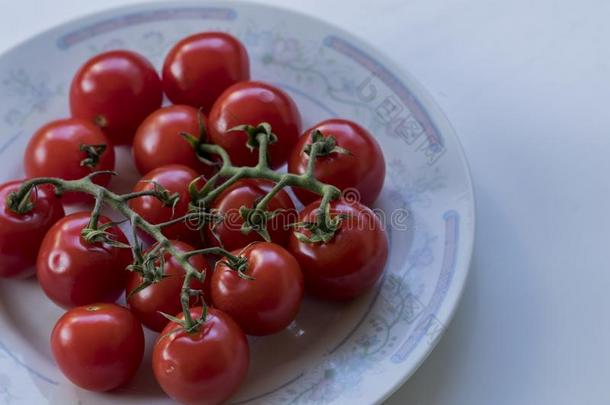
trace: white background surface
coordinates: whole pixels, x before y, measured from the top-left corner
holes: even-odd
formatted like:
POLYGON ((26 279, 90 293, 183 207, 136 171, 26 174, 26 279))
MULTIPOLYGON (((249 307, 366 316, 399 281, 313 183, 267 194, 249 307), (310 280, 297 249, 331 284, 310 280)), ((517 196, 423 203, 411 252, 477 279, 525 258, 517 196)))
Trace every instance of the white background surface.
MULTIPOLYGON (((477 238, 471 275, 458 313, 437 348, 410 381, 387 403, 391 405, 566 404, 609 404, 610 398, 610 235, 609 197, 610 187, 610 1, 449 0, 315 1, 292 2, 273 0, 266 3, 282 4, 341 26, 378 47, 417 77, 436 99, 458 132, 471 166, 477 201, 477 238)), ((0 52, 40 31, 83 14, 137 1, 113 0, 0 1, 0 52)))

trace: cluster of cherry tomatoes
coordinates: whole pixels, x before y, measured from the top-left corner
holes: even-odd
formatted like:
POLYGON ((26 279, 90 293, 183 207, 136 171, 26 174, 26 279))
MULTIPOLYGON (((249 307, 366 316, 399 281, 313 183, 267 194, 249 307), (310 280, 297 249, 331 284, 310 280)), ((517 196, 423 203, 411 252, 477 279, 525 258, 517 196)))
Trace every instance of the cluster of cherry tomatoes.
MULTIPOLYGON (((170 253, 161 253, 163 277, 146 286, 145 273, 127 270, 134 259, 123 229, 103 215, 96 219, 94 228, 114 244, 83 238, 83 230, 92 226, 91 210, 65 214, 64 205, 100 203, 87 193, 69 192, 58 196, 52 186, 40 185, 19 202, 14 199, 24 180, 12 181, 0 185, 0 277, 21 278, 36 274, 41 288, 54 303, 68 310, 58 321, 51 335, 52 352, 61 371, 75 384, 88 390, 107 391, 124 384, 136 373, 145 351, 142 325, 160 333, 155 344, 152 363, 155 377, 165 392, 180 402, 213 404, 226 400, 243 382, 250 362, 247 335, 267 335, 279 332, 295 320, 305 291, 324 299, 345 300, 359 296, 378 281, 386 261, 388 246, 380 221, 369 208, 381 191, 386 167, 379 145, 363 127, 344 119, 328 119, 303 132, 298 107, 288 94, 271 84, 251 80, 246 48, 235 38, 222 32, 205 32, 182 39, 167 54, 160 77, 151 64, 137 53, 121 50, 102 53, 88 60, 74 76, 70 90, 71 117, 47 123, 32 136, 24 155, 26 178, 48 177, 75 180, 99 171, 115 170, 115 145, 130 145, 135 164, 142 177, 125 203, 143 220, 155 225, 185 215, 193 201, 192 186, 203 187, 218 168, 218 159, 201 152, 202 143, 222 146, 235 166, 257 166, 259 154, 249 148, 247 131, 230 130, 239 125, 269 123, 276 138, 268 149, 268 165, 272 170, 286 166, 289 173, 302 174, 307 171, 312 139, 316 136, 328 137, 344 153, 335 153, 333 148, 319 149, 312 174, 321 182, 358 192, 361 201, 331 201, 332 215, 354 219, 341 225, 330 240, 312 242, 297 235, 290 223, 314 223, 318 214, 319 196, 306 189, 292 189, 304 208, 299 212, 291 195, 282 189, 271 198, 266 209, 276 213, 268 242, 257 232, 243 233, 244 218, 234 214, 259 202, 275 185, 268 180, 252 178, 239 180, 220 192, 208 208, 226 220, 199 228, 182 221, 163 228, 163 234, 177 251, 186 253, 207 246, 220 246, 246 261, 245 272, 237 272, 223 259, 191 255, 188 263, 208 276, 202 280, 192 279, 189 291, 202 291, 207 306, 191 296, 191 315, 195 318, 207 311, 204 323, 194 330, 184 330, 180 322, 170 321, 162 313, 183 317, 181 302, 185 271, 170 253), (179 197, 171 205, 145 192, 157 188, 179 197), (125 293, 127 308, 113 303, 125 293), (164 93, 172 104, 162 107, 164 93)), ((147 252, 156 248, 155 240, 142 232, 132 243, 148 244, 147 252)), ((97 184, 108 188, 113 175, 105 172, 90 178, 97 184)))

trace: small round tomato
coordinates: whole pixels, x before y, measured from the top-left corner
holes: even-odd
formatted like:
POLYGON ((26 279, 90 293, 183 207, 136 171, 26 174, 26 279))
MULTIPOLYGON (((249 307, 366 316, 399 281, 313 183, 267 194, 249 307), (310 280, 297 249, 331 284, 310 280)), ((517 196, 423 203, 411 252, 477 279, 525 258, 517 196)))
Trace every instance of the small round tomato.
MULTIPOLYGON (((155 169, 144 176, 135 186, 133 191, 138 192, 155 189, 155 183, 168 190, 170 194, 178 193, 179 197, 177 204, 173 207, 165 205, 157 198, 153 196, 143 196, 129 200, 129 206, 145 220, 153 224, 159 224, 185 215, 189 209, 190 198, 188 187, 190 183, 201 176, 192 169, 182 165, 167 165, 155 169)), ((196 246, 201 241, 200 232, 190 221, 173 224, 162 229, 164 234, 168 239, 181 240, 196 246)), ((149 237, 143 233, 140 234, 145 240, 150 241, 149 237)))
POLYGON ((51 347, 54 358, 63 374, 73 383, 82 388, 93 391, 108 391, 127 383, 136 372, 143 358, 145 341, 142 327, 133 314, 126 309, 115 304, 99 303, 74 308, 65 313, 57 322, 51 334, 51 347))
POLYGON ((249 125, 256 126, 261 123, 266 122, 270 124, 273 132, 278 138, 276 142, 269 146, 268 153, 269 163, 272 168, 279 168, 286 162, 291 151, 298 140, 301 129, 301 117, 296 105, 290 96, 280 89, 269 84, 255 81, 239 82, 225 90, 215 103, 209 115, 209 132, 212 143, 222 146, 229 154, 234 164, 240 166, 254 166, 258 160, 258 154, 256 150, 250 151, 246 145, 248 138, 245 131, 228 131, 233 128, 240 125, 249 125))
MULTIPOLYGON (((123 291, 127 273, 126 268, 130 264, 132 259, 130 250, 113 246, 107 243, 86 241, 81 235, 82 230, 88 226, 90 221, 90 212, 78 212, 66 216, 57 222, 48 232, 42 242, 37 261, 37 276, 41 287, 48 297, 58 305, 67 308, 99 302, 114 302, 120 296, 123 291)), ((115 226, 105 229, 116 242, 129 243, 121 230, 115 226)), ((100 216, 99 225, 108 224, 110 220, 104 216, 100 216)))
MULTIPOLYGON (((377 198, 383 186, 385 175, 385 163, 382 151, 375 139, 366 129, 351 121, 342 119, 329 119, 314 126, 303 134, 293 151, 288 162, 288 171, 297 174, 302 174, 306 172, 309 156, 305 151, 307 145, 311 143, 312 133, 315 129, 320 131, 324 137, 335 137, 337 147, 345 149, 350 153, 341 153, 329 151, 324 151, 316 160, 314 168, 314 176, 323 183, 331 184, 342 190, 355 191, 358 195, 349 198, 356 199, 366 205, 371 205, 377 198)), ((308 204, 318 199, 318 196, 304 189, 294 188, 295 193, 303 204, 308 204)))
POLYGON ((22 214, 15 212, 8 204, 7 200, 10 194, 19 190, 23 182, 15 180, 0 185, 0 277, 15 278, 23 278, 33 275, 36 270, 35 266, 39 248, 45 235, 52 225, 64 216, 64 210, 60 202, 54 194, 51 187, 39 186, 32 190, 30 196, 31 210, 22 214))
MULTIPOLYGON (((331 203, 331 218, 340 215, 344 216, 341 225, 329 242, 312 243, 300 241, 294 233, 290 236, 288 249, 300 264, 304 276, 306 289, 312 294, 331 300, 347 300, 357 297, 373 286, 383 273, 388 253, 388 241, 380 220, 372 210, 359 203, 348 204, 341 201, 331 203)), ((299 216, 299 221, 315 222, 320 201, 317 201, 305 207, 299 216)), ((299 230, 303 235, 310 236, 310 232, 306 230, 299 230)))
MULTIPOLYGON (((174 400, 188 404, 203 404, 212 405, 224 402, 236 391, 245 379, 249 365, 249 349, 246 337, 237 324, 226 313, 209 307, 206 320, 197 332, 191 333, 180 330, 181 326, 173 322, 168 323, 155 344, 153 351, 152 363, 155 376, 162 389, 174 400)), ((191 314, 195 319, 201 316, 202 308, 191 308, 191 314)), ((178 316, 183 320, 183 314, 178 316)))
POLYGON ((224 32, 204 32, 187 37, 178 42, 170 51, 166 57, 162 72, 163 88, 169 99, 175 104, 187 104, 198 108, 202 107, 206 112, 210 111, 213 103, 224 90, 235 83, 249 79, 249 59, 245 47, 234 37, 224 32))
MULTIPOLYGON (((127 301, 131 310, 145 326, 155 331, 160 332, 167 325, 168 321, 160 312, 173 315, 181 310, 180 296, 185 274, 184 270, 174 257, 165 251, 164 258, 164 273, 167 277, 158 282, 151 285, 130 296, 132 292, 145 281, 140 273, 132 272, 128 277, 126 291, 127 301)), ((209 297, 209 288, 211 273, 207 260, 201 255, 190 257, 189 262, 197 271, 206 272, 205 286, 196 279, 191 279, 190 288, 201 290, 205 296, 209 297)), ((179 241, 170 242, 179 252, 188 252, 194 250, 190 245, 179 241)), ((191 305, 197 302, 195 297, 191 301, 191 305)))
POLYGON ((132 141, 135 131, 140 123, 151 113, 160 107, 162 102, 162 85, 160 79, 151 63, 142 56, 134 52, 123 50, 116 50, 99 54, 88 60, 78 71, 73 78, 70 89, 70 108, 73 117, 77 117, 98 124, 115 144, 128 144, 132 141))
POLYGON ((288 251, 276 244, 265 242, 253 243, 242 250, 235 250, 233 254, 245 257, 247 261, 247 267, 244 273, 248 278, 241 276, 236 270, 232 269, 223 261, 218 262, 216 269, 212 277, 211 286, 211 294, 214 307, 223 311, 233 318, 246 334, 260 336, 276 333, 287 327, 295 318, 302 302, 304 286, 303 277, 298 263, 288 251))
MULTIPOLYGON (((51 122, 40 128, 30 140, 25 152, 24 159, 25 172, 28 177, 57 177, 68 180, 78 179, 90 174, 95 171, 106 170, 114 170, 115 162, 115 155, 113 145, 100 129, 92 123, 78 118, 69 118, 51 122)), ((62 196, 62 201, 67 203, 92 201, 91 197, 85 194, 77 193, 68 193, 62 196)), ((96 184, 107 186, 111 179, 111 175, 97 175, 93 180, 96 184)))
POLYGON ((134 139, 132 151, 136 166, 140 173, 145 174, 156 168, 170 164, 181 164, 209 177, 215 171, 214 167, 203 163, 198 158, 194 147, 181 137, 181 133, 187 133, 197 138, 201 136, 200 132, 205 130, 206 118, 193 107, 185 105, 173 105, 157 110, 147 117, 138 128, 134 139))
MULTIPOLYGON (((212 202, 210 209, 214 212, 223 216, 223 220, 212 227, 206 227, 206 238, 211 244, 220 245, 219 240, 225 249, 232 250, 244 247, 250 243, 264 240, 260 234, 253 230, 246 234, 242 233, 241 230, 244 220, 240 212, 241 207, 251 208, 272 189, 273 183, 265 180, 253 179, 246 179, 238 181, 224 191, 212 202)), ((297 220, 298 215, 291 199, 287 192, 281 190, 268 203, 267 210, 271 212, 278 211, 276 215, 267 222, 267 230, 273 242, 281 245, 285 244, 291 229, 289 225, 297 220)))

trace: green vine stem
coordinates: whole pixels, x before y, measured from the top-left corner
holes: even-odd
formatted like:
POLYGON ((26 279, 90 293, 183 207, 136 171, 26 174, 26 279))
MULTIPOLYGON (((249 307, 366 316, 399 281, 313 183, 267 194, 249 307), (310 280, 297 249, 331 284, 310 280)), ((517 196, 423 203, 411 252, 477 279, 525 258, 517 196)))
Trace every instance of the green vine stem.
MULTIPOLYGON (((193 320, 189 310, 189 299, 184 300, 184 295, 190 293, 189 283, 194 277, 203 283, 206 275, 191 265, 188 260, 192 256, 191 252, 184 253, 176 249, 162 233, 162 228, 167 224, 151 224, 130 208, 126 202, 125 195, 119 195, 91 181, 94 175, 107 174, 107 172, 96 172, 81 179, 75 180, 65 180, 57 178, 48 178, 44 177, 31 179, 24 182, 19 190, 8 197, 8 203, 11 208, 20 206, 25 199, 29 199, 30 193, 35 187, 46 184, 54 186, 57 194, 68 192, 80 192, 89 194, 95 197, 96 201, 88 227, 84 229, 83 237, 93 243, 102 241, 96 238, 102 230, 98 223, 100 209, 104 203, 123 215, 131 224, 134 229, 133 234, 137 238, 135 229, 138 228, 153 237, 160 249, 170 254, 181 265, 185 272, 185 282, 181 296, 181 301, 185 319, 181 322, 187 331, 194 331, 205 319, 193 320)), ((134 262, 142 261, 143 257, 138 240, 136 239, 131 247, 134 254, 134 262)), ((214 254, 227 254, 231 259, 235 256, 219 248, 214 250, 214 254)), ((164 197, 152 190, 145 195, 151 195, 161 199, 164 197)), ((115 245, 112 240, 107 239, 102 242, 115 245)), ((130 247, 123 244, 118 247, 130 247)))
POLYGON ((15 213, 24 214, 31 210, 30 196, 37 186, 47 184, 53 186, 57 195, 69 192, 79 192, 91 195, 96 199, 88 226, 82 232, 83 238, 92 243, 105 243, 122 248, 131 248, 134 262, 128 269, 141 273, 145 281, 138 291, 163 278, 164 254, 168 252, 186 271, 180 297, 184 318, 180 320, 170 314, 162 314, 167 318, 182 325, 187 332, 194 332, 205 320, 205 302, 202 317, 193 320, 190 310, 191 297, 201 296, 201 291, 190 289, 193 278, 203 282, 207 274, 191 266, 189 259, 196 255, 221 255, 223 262, 245 279, 252 279, 247 274, 247 260, 239 255, 234 255, 219 246, 185 252, 177 250, 162 232, 164 227, 195 218, 200 220, 200 227, 218 220, 217 214, 206 211, 212 201, 238 180, 248 178, 266 179, 275 183, 272 189, 258 201, 254 208, 241 207, 245 222, 249 218, 255 218, 257 223, 250 228, 267 235, 265 222, 274 215, 265 211, 269 201, 285 187, 300 187, 322 196, 316 223, 299 224, 312 231, 313 239, 294 231, 299 238, 313 243, 325 242, 331 239, 339 226, 341 217, 330 218, 329 203, 340 197, 340 190, 334 186, 320 182, 312 175, 316 157, 325 150, 324 139, 313 139, 308 151, 310 161, 305 174, 279 173, 270 168, 268 162, 268 147, 278 140, 268 124, 262 123, 257 126, 240 126, 239 130, 246 130, 249 136, 248 147, 258 149, 258 162, 256 166, 237 167, 232 165, 229 155, 221 146, 210 144, 198 144, 202 152, 219 156, 223 162, 219 170, 201 189, 191 188, 191 210, 185 215, 160 224, 151 224, 130 208, 127 201, 144 196, 154 196, 167 206, 174 207, 179 197, 157 184, 150 190, 119 195, 92 181, 95 176, 117 173, 110 171, 99 171, 77 180, 66 180, 49 177, 34 178, 24 181, 20 189, 7 197, 7 204, 15 213), (99 218, 104 204, 120 213, 131 225, 133 244, 129 246, 113 239, 113 235, 105 230, 117 223, 100 224, 99 218), (138 229, 144 231, 156 241, 156 245, 147 252, 143 252, 137 234, 138 229))
MULTIPOLYGON (((262 218, 266 221, 273 216, 265 211, 269 201, 280 191, 286 187, 297 187, 306 189, 321 196, 322 200, 319 207, 317 223, 313 225, 316 229, 316 233, 323 234, 326 241, 331 239, 338 228, 339 223, 332 224, 329 207, 330 202, 340 197, 341 193, 337 187, 323 183, 315 178, 313 169, 317 158, 324 150, 330 138, 323 138, 319 132, 314 132, 317 136, 312 138, 312 142, 308 151, 309 158, 307 170, 302 174, 284 173, 276 172, 269 167, 268 160, 268 147, 278 139, 271 131, 271 127, 267 123, 262 123, 257 126, 240 126, 235 129, 248 131, 249 138, 249 145, 254 144, 258 147, 259 156, 257 165, 252 167, 248 166, 238 167, 232 165, 229 155, 222 147, 212 144, 201 145, 202 150, 209 154, 217 154, 222 160, 222 165, 218 173, 198 192, 194 193, 193 205, 198 205, 200 209, 205 209, 225 190, 239 180, 249 178, 264 179, 272 181, 275 185, 257 204, 252 210, 242 206, 241 215, 245 222, 250 218, 262 218), (219 178, 227 178, 218 187, 214 187, 219 178)), ((267 240, 268 234, 265 228, 265 224, 257 223, 251 223, 246 227, 242 227, 242 231, 252 229, 256 230, 267 240)), ((319 238, 311 239, 299 233, 300 239, 313 243, 321 241, 319 238)))
MULTIPOLYGON (((251 178, 267 179, 275 183, 281 183, 281 187, 272 192, 277 193, 282 188, 287 186, 304 188, 323 197, 327 195, 327 200, 331 201, 340 197, 340 191, 337 187, 317 181, 312 172, 299 175, 291 173, 280 173, 270 169, 266 163, 266 153, 259 152, 259 163, 253 167, 248 166, 238 167, 232 165, 230 158, 224 149, 218 145, 210 144, 206 144, 201 146, 207 153, 219 155, 222 159, 223 163, 219 171, 214 177, 219 178, 229 178, 216 188, 210 191, 205 185, 197 197, 198 201, 204 206, 208 206, 215 198, 227 188, 240 179, 251 178)), ((261 151, 267 149, 267 134, 261 133, 256 136, 259 141, 261 151)), ((311 153, 310 160, 315 160, 315 154, 311 153)))

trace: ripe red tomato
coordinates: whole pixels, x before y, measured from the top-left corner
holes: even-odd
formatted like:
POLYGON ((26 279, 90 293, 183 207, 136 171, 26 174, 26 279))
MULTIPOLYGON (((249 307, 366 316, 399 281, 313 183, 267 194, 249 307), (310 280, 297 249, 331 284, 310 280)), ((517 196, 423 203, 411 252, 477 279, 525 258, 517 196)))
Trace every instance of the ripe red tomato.
MULTIPOLYGON (((67 308, 99 302, 114 302, 123 292, 127 272, 125 269, 131 262, 132 257, 129 249, 115 247, 105 243, 91 243, 84 240, 81 236, 81 231, 88 226, 90 219, 90 212, 79 212, 67 216, 58 221, 48 232, 42 242, 37 261, 37 276, 41 287, 48 297, 58 305, 67 308)), ((124 243, 128 242, 122 231, 116 225, 105 230, 117 241, 124 243)), ((99 221, 100 225, 110 222, 108 218, 100 216, 99 221)))
MULTIPOLYGON (((374 285, 383 273, 388 253, 388 241, 380 220, 373 211, 359 203, 349 204, 340 201, 331 203, 331 216, 346 215, 340 227, 332 240, 327 243, 311 243, 299 241, 294 233, 290 236, 288 249, 294 256, 299 263, 304 275, 306 289, 311 293, 320 297, 333 300, 347 300, 358 296, 374 285)), ((312 222, 316 220, 317 209, 320 205, 318 201, 305 207, 301 213, 299 220, 312 222)), ((303 234, 310 236, 310 231, 302 230, 303 234)))
POLYGON ((115 304, 100 303, 74 308, 65 313, 57 322, 51 334, 51 345, 53 356, 63 374, 73 383, 82 388, 93 391, 108 391, 127 383, 137 371, 144 354, 144 336, 142 327, 133 314, 126 309, 115 304))
MULTIPOLYGON (((131 310, 144 325, 153 330, 159 332, 167 325, 168 320, 158 312, 173 315, 181 310, 180 294, 184 278, 184 269, 167 251, 164 255, 165 262, 164 267, 164 273, 167 277, 158 282, 151 285, 129 297, 130 293, 143 283, 144 279, 140 273, 132 272, 128 277, 126 291, 127 301, 131 310)), ((190 257, 189 262, 197 270, 206 272, 205 286, 194 278, 191 282, 189 288, 202 290, 206 297, 210 297, 209 290, 211 272, 207 260, 201 255, 190 257)), ((179 241, 171 241, 172 245, 181 252, 186 252, 194 250, 190 245, 179 241)), ((197 300, 192 298, 191 305, 195 304, 197 300)))
MULTIPOLYGON (((249 349, 246 337, 237 324, 228 315, 217 309, 208 308, 207 320, 196 332, 190 334, 184 331, 173 332, 182 327, 174 322, 169 322, 154 345, 152 362, 154 374, 162 389, 171 397, 177 401, 189 404, 204 404, 209 405, 223 403, 237 390, 246 377, 249 364, 249 349)), ((200 317, 202 308, 191 308, 193 318, 200 317)), ((182 314, 178 317, 183 318, 182 314)))
MULTIPOLYGON (((238 181, 221 193, 213 202, 209 208, 224 216, 223 221, 216 225, 213 233, 209 227, 206 228, 206 239, 211 244, 218 245, 218 238, 222 243, 224 249, 232 250, 244 247, 250 243, 265 240, 255 230, 244 235, 240 230, 244 221, 239 211, 242 206, 252 208, 274 186, 270 181, 255 179, 245 179, 238 181)), ((267 206, 268 211, 282 210, 267 223, 267 229, 272 241, 281 245, 285 244, 291 229, 289 225, 297 220, 298 216, 292 200, 283 189, 273 197, 267 206)))
POLYGON ((187 37, 178 42, 170 51, 166 57, 162 72, 163 88, 169 99, 175 104, 187 104, 198 108, 202 107, 208 113, 214 102, 225 89, 235 83, 249 79, 249 59, 245 48, 234 36, 221 32, 204 32, 187 37))
MULTIPOLYGON (((113 145, 100 129, 92 123, 78 118, 69 118, 50 122, 39 129, 30 140, 25 152, 24 158, 25 172, 28 177, 57 177, 68 180, 79 179, 95 171, 106 170, 114 170, 115 162, 115 155, 113 145)), ((62 201, 67 203, 92 201, 91 197, 85 194, 77 193, 68 193, 62 196, 62 201)), ((111 179, 111 175, 100 175, 93 178, 96 184, 107 186, 111 179)))
POLYGON ((199 114, 196 108, 185 105, 173 105, 157 110, 147 117, 138 128, 134 139, 132 151, 136 166, 141 174, 145 174, 156 168, 170 164, 181 164, 209 177, 216 171, 214 167, 203 163, 197 159, 196 151, 179 133, 186 132, 199 139, 200 134, 200 117, 202 121, 201 125, 206 126, 204 114, 199 114))
POLYGON ((55 196, 51 187, 39 186, 31 193, 30 200, 34 207, 27 213, 19 214, 13 211, 7 204, 7 198, 13 192, 17 192, 22 184, 22 181, 15 180, 0 185, 0 277, 13 278, 23 278, 33 275, 36 270, 35 266, 39 248, 45 235, 52 225, 65 215, 61 203, 55 196))
POLYGON ((282 90, 267 83, 252 81, 238 83, 225 90, 215 103, 209 115, 209 132, 212 143, 222 146, 229 154, 234 164, 239 166, 254 165, 258 162, 258 154, 256 150, 251 151, 246 147, 247 135, 245 131, 228 131, 234 127, 245 124, 256 126, 264 121, 271 125, 273 133, 277 135, 277 141, 268 148, 269 162, 272 168, 280 168, 287 160, 290 152, 298 140, 301 129, 301 117, 296 105, 290 96, 282 90))
POLYGON ((302 301, 304 287, 303 277, 297 261, 288 251, 276 244, 264 242, 258 242, 250 245, 242 250, 235 250, 233 254, 247 257, 247 269, 244 273, 254 280, 244 279, 234 270, 230 268, 223 262, 219 262, 212 277, 211 288, 212 301, 215 308, 222 310, 234 319, 246 334, 260 336, 276 333, 284 329, 295 319, 302 301))
MULTIPOLYGON (((167 189, 170 194, 179 193, 179 199, 174 208, 165 205, 155 197, 151 196, 138 197, 130 200, 129 206, 145 220, 153 224, 159 224, 183 216, 187 213, 190 200, 188 185, 200 175, 192 169, 181 165, 167 165, 155 169, 144 176, 135 186, 133 191, 137 192, 154 189, 155 185, 150 182, 155 182, 167 189)), ((200 243, 201 239, 199 230, 189 222, 180 222, 163 228, 163 234, 170 239, 181 240, 196 246, 200 243)), ((140 235, 147 241, 152 240, 146 235, 140 235)))
MULTIPOLYGON (((370 206, 377 198, 383 186, 385 175, 385 163, 382 151, 374 137, 365 129, 357 124, 348 120, 340 119, 329 119, 314 126, 305 132, 292 152, 288 165, 288 171, 297 174, 305 173, 309 159, 304 150, 311 141, 311 134, 316 129, 322 132, 325 137, 331 136, 335 138, 338 146, 348 150, 351 154, 333 153, 317 157, 314 168, 314 176, 322 182, 331 184, 342 190, 350 189, 357 192, 358 196, 352 195, 348 197, 370 206)), ((318 199, 318 196, 304 189, 294 188, 295 193, 303 204, 308 204, 318 199)))
POLYGON ((123 50, 116 50, 99 54, 90 59, 78 70, 72 81, 70 91, 70 108, 73 117, 81 118, 99 125, 115 144, 128 144, 132 141, 135 131, 140 123, 151 113, 160 107, 162 102, 162 85, 160 79, 151 63, 142 56, 134 52, 123 50))

